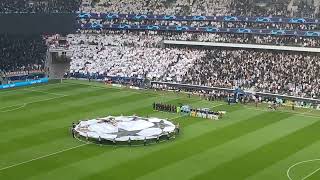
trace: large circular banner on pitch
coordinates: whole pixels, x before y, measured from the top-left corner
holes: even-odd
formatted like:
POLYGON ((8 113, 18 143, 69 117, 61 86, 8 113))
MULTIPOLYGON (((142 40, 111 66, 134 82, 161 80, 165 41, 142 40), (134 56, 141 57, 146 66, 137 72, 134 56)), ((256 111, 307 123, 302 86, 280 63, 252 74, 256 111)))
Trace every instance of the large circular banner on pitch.
POLYGON ((82 121, 75 127, 75 131, 81 136, 89 138, 99 139, 99 138, 112 141, 121 141, 136 140, 155 139, 167 134, 175 132, 176 127, 173 123, 167 120, 158 118, 146 118, 135 116, 109 116, 107 117, 99 118, 90 120, 82 121))

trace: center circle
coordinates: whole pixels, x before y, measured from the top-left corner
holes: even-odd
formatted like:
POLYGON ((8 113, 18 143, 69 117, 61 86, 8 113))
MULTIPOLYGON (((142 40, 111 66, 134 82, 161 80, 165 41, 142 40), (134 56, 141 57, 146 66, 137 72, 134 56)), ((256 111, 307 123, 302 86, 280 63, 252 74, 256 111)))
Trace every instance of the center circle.
POLYGON ((104 142, 120 142, 143 141, 147 141, 154 140, 159 141, 159 139, 169 139, 175 135, 179 131, 178 126, 167 120, 154 117, 123 116, 109 116, 105 117, 99 118, 89 120, 81 121, 74 127, 74 131, 79 137, 101 143, 104 142))

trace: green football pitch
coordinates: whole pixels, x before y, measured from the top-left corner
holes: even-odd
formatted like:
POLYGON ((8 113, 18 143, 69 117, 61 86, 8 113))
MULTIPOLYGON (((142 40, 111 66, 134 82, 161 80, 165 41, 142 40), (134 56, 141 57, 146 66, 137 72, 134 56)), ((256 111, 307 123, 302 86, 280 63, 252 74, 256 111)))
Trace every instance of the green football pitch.
POLYGON ((146 180, 169 180, 186 179, 209 180, 289 180, 320 179, 320 112, 298 109, 294 111, 283 108, 277 111, 269 111, 264 107, 233 105, 229 106, 224 102, 217 101, 213 102, 202 100, 198 97, 189 98, 184 94, 179 94, 172 92, 157 92, 149 90, 135 90, 107 87, 101 84, 70 80, 65 82, 24 88, 0 91, 0 180, 16 180, 70 180, 74 179, 89 180, 129 180, 133 179, 146 180), (71 137, 70 130, 71 124, 75 121, 111 115, 120 115, 123 114, 167 118, 181 124, 181 134, 173 140, 152 145, 135 147, 126 147, 102 146, 77 141, 71 137), (195 107, 208 107, 217 110, 224 110, 228 113, 220 120, 216 121, 183 116, 179 114, 156 112, 152 110, 152 102, 163 102, 175 104, 189 104, 195 107))

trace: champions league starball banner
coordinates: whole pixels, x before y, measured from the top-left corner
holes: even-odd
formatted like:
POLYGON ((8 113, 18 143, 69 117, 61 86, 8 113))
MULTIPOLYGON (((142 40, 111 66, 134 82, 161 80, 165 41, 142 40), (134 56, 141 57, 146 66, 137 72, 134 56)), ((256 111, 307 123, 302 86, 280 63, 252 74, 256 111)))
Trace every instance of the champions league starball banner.
POLYGON ((90 30, 100 30, 104 29, 123 30, 142 30, 161 31, 165 31, 188 32, 195 32, 218 33, 224 33, 247 34, 252 34, 267 35, 290 36, 314 37, 320 37, 320 32, 316 31, 312 31, 290 30, 268 29, 262 29, 240 28, 218 28, 210 26, 206 27, 179 26, 172 26, 150 25, 140 25, 118 24, 109 24, 91 23, 87 23, 85 24, 81 24, 79 28, 81 29, 90 30))
POLYGON ((17 87, 29 86, 34 84, 47 83, 48 83, 49 79, 47 78, 40 78, 42 79, 28 81, 20 82, 18 82, 10 84, 0 85, 0 89, 16 88, 17 87))
POLYGON ((241 22, 264 23, 271 23, 304 24, 320 24, 320 19, 304 18, 297 18, 275 17, 257 17, 235 16, 182 16, 168 15, 136 14, 127 14, 107 13, 79 13, 76 18, 85 19, 117 19, 140 20, 163 20, 186 21, 207 21, 230 22, 241 22))

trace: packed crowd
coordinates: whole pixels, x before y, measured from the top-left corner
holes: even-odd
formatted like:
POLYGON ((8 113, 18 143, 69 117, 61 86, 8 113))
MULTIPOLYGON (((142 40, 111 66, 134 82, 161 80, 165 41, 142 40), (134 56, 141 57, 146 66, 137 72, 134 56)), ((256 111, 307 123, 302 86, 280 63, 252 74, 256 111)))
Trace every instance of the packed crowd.
POLYGON ((304 17, 310 17, 314 18, 318 16, 316 9, 317 4, 313 1, 308 3, 303 0, 297 5, 290 3, 290 0, 271 0, 267 1, 249 0, 176 0, 178 1, 162 0, 159 1, 153 0, 146 1, 142 0, 102 0, 98 1, 92 0, 84 0, 80 8, 80 11, 85 12, 110 12, 128 14, 156 14, 179 15, 228 15, 251 16, 283 16, 290 17, 294 15, 301 15, 304 17))
POLYGON ((83 44, 95 45, 108 46, 120 46, 141 47, 160 47, 161 45, 161 41, 163 40, 163 36, 157 35, 157 32, 152 31, 148 32, 131 32, 124 33, 120 31, 109 31, 108 33, 102 34, 83 34, 85 33, 79 34, 71 34, 67 35, 67 39, 68 43, 72 45, 83 44))
POLYGON ((107 35, 95 37, 97 36, 89 37, 89 35, 71 35, 67 38, 70 43, 70 50, 74 51, 71 64, 71 73, 77 72, 87 74, 103 74, 109 76, 131 77, 152 79, 157 80, 164 79, 177 81, 181 82, 182 78, 195 60, 205 56, 203 51, 172 48, 158 48, 152 45, 157 44, 157 40, 153 42, 149 39, 145 40, 142 38, 132 40, 132 36, 128 36, 128 39, 115 41, 107 35), (133 43, 134 40, 138 43, 133 43))
POLYGON ((224 14, 230 11, 229 10, 228 6, 231 0, 224 1, 220 0, 178 0, 174 1, 166 0, 151 0, 147 1, 143 0, 101 0, 97 3, 91 0, 87 0, 82 2, 80 10, 84 12, 111 12, 127 14, 133 13, 138 14, 157 14, 180 15, 199 15, 204 13, 208 15, 217 14, 224 14))
POLYGON ((233 2, 232 7, 234 11, 234 15, 245 16, 282 16, 288 17, 292 16, 292 9, 290 9, 290 0, 269 0, 263 1, 243 0, 236 0, 234 1, 233 2))
POLYGON ((320 47, 320 38, 316 37, 308 37, 288 36, 266 35, 246 34, 242 34, 220 33, 180 33, 178 34, 172 34, 164 38, 168 40, 180 40, 189 41, 212 42, 232 43, 251 44, 258 44, 269 45, 286 46, 290 46, 313 47, 320 47))
POLYGON ((272 45, 283 46, 290 46, 313 47, 320 47, 320 38, 316 37, 308 37, 288 36, 268 35, 246 34, 218 33, 199 33, 177 32, 146 31, 112 31, 114 30, 98 31, 100 32, 89 30, 82 30, 80 34, 73 35, 69 35, 69 41, 72 43, 81 43, 85 42, 93 44, 101 43, 105 45, 135 46, 154 47, 160 47, 163 40, 191 41, 210 42, 229 43, 252 44, 272 45))
POLYGON ((319 2, 313 0, 309 0, 311 1, 295 1, 296 3, 295 5, 298 7, 297 11, 292 14, 296 17, 303 17, 318 18, 319 16, 319 12, 316 11, 319 11, 319 7, 319 2), (317 2, 318 4, 315 4, 315 2, 317 2))
POLYGON ((82 0, 1 0, 0 3, 0 13, 70 13, 78 11, 81 1, 82 0))
POLYGON ((144 78, 151 80, 167 81, 193 84, 198 85, 212 86, 232 88, 239 87, 253 91, 277 93, 305 97, 320 97, 319 74, 320 76, 320 60, 317 54, 293 52, 249 50, 223 49, 205 49, 166 47, 159 42, 162 36, 145 34, 138 36, 134 34, 106 34, 102 35, 96 34, 92 35, 88 34, 78 34, 76 35, 69 35, 70 49, 74 50, 71 65, 71 72, 87 74, 102 74, 110 76, 114 76, 144 78))
POLYGON ((303 97, 309 97, 320 98, 320 57, 316 54, 312 54, 288 52, 263 51, 249 50, 220 49, 215 49, 206 51, 206 57, 195 61, 192 67, 188 72, 183 81, 191 84, 211 86, 232 88, 236 87, 240 87, 244 89, 261 92, 267 92, 279 94, 284 94, 303 97))
POLYGON ((80 11, 83 12, 110 12, 128 14, 156 14, 179 15, 216 15, 214 16, 227 15, 254 16, 281 16, 290 17, 295 16, 316 18, 319 17, 318 6, 320 5, 313 1, 302 0, 292 4, 290 0, 269 0, 265 1, 253 0, 177 0, 173 1, 169 0, 100 0, 0 0, 0 13, 67 13, 80 11))
POLYGON ((46 56, 47 47, 44 40, 41 36, 33 35, 16 35, 0 34, 0 71, 8 72, 17 71, 23 71, 40 70, 44 68, 44 64, 46 56))

